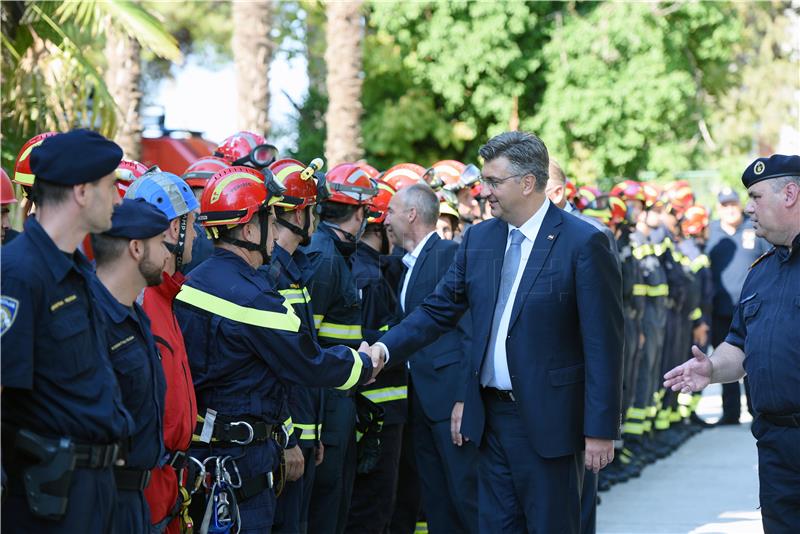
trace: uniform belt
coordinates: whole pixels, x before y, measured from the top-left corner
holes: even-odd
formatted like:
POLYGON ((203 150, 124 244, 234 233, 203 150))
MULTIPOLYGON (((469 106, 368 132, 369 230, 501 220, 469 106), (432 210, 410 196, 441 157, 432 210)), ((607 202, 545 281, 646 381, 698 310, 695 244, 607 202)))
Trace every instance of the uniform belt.
POLYGON ((499 400, 505 402, 515 402, 516 398, 511 390, 505 390, 499 389, 492 387, 487 387, 482 388, 484 394, 491 398, 499 400))
POLYGON ((765 414, 760 414, 758 415, 773 425, 784 427, 800 428, 800 414, 779 415, 765 414))
POLYGON ((119 467, 115 467, 114 472, 115 480, 117 489, 131 491, 143 491, 149 484, 151 475, 151 471, 147 469, 136 469, 119 467))
MULTIPOLYGON (((217 413, 214 423, 211 443, 216 446, 239 446, 248 445, 254 442, 262 442, 271 438, 275 426, 251 417, 222 416, 217 413)), ((197 422, 194 435, 198 436, 202 435, 203 428, 205 423, 197 422)))
POLYGON ((103 469, 114 465, 120 456, 120 445, 115 444, 99 445, 75 444, 75 451, 76 467, 80 468, 103 469))

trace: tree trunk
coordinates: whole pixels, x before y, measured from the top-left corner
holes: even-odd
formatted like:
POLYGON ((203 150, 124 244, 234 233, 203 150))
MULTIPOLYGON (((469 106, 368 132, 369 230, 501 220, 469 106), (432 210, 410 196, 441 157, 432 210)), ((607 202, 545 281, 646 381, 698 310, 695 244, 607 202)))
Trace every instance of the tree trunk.
POLYGON ((363 154, 360 120, 363 110, 361 100, 362 76, 362 50, 363 32, 361 10, 362 0, 355 1, 331 1, 326 3, 326 13, 327 17, 325 62, 326 66, 326 83, 329 102, 326 117, 327 133, 325 150, 329 168, 339 163, 361 159, 363 154))
POLYGON ((253 1, 242 0, 233 2, 233 31, 232 48, 236 72, 237 102, 237 128, 267 136, 270 130, 269 111, 269 70, 274 48, 274 44, 270 35, 273 13, 272 2, 263 0, 253 1))
POLYGON ((139 108, 142 95, 140 88, 141 74, 141 47, 135 39, 117 32, 109 31, 107 35, 105 54, 108 61, 108 65, 104 77, 108 89, 119 109, 118 116, 119 118, 117 132, 114 139, 122 148, 126 159, 139 160, 141 152, 141 138, 142 128, 139 108))

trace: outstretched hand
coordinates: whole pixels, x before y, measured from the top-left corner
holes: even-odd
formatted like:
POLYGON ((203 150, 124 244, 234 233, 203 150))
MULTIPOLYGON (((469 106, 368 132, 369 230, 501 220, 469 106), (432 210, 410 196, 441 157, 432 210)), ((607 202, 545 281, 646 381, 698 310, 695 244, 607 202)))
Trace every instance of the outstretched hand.
POLYGON ((700 391, 710 384, 713 370, 713 366, 709 357, 695 345, 692 345, 692 352, 694 357, 681 365, 674 368, 664 375, 664 387, 669 388, 673 391, 680 391, 683 393, 687 393, 700 391))
POLYGON ((374 382, 377 376, 383 368, 385 363, 385 357, 380 346, 371 346, 365 341, 362 342, 358 350, 369 355, 372 362, 373 367, 371 380, 366 384, 370 384, 374 382))

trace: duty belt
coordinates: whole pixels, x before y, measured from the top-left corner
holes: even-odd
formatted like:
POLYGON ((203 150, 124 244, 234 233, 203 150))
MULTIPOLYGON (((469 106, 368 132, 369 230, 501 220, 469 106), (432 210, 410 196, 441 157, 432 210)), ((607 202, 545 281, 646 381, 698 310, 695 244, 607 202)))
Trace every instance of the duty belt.
POLYGON ((265 422, 249 416, 227 416, 218 414, 212 410, 207 410, 205 418, 199 415, 195 429, 195 433, 192 438, 193 444, 204 443, 210 443, 216 446, 230 447, 235 446, 245 446, 255 442, 262 442, 271 438, 273 433, 274 425, 265 422))
POLYGON ((759 414, 759 416, 774 425, 784 427, 800 428, 800 414, 779 415, 765 414, 759 414))
MULTIPOLYGON (((76 468, 100 469, 104 469, 114 465, 118 459, 123 456, 121 448, 118 443, 105 444, 101 445, 84 444, 72 442, 76 468)), ((2 427, 3 435, 11 437, 7 451, 12 454, 19 429, 11 425, 3 424, 2 427)), ((52 438, 41 436, 42 441, 57 443, 59 438, 52 438)))
POLYGON ((115 467, 114 472, 115 480, 117 489, 131 491, 142 491, 148 486, 151 476, 151 471, 148 469, 138 469, 119 467, 115 467))

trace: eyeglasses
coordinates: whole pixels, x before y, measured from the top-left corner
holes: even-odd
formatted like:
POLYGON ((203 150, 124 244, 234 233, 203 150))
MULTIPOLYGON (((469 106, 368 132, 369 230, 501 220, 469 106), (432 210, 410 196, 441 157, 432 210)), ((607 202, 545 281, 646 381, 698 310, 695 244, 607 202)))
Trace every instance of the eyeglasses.
POLYGON ((525 176, 530 173, 520 173, 522 174, 513 175, 503 178, 489 178, 482 176, 479 179, 481 184, 490 188, 495 189, 505 182, 512 179, 521 177, 525 176))

